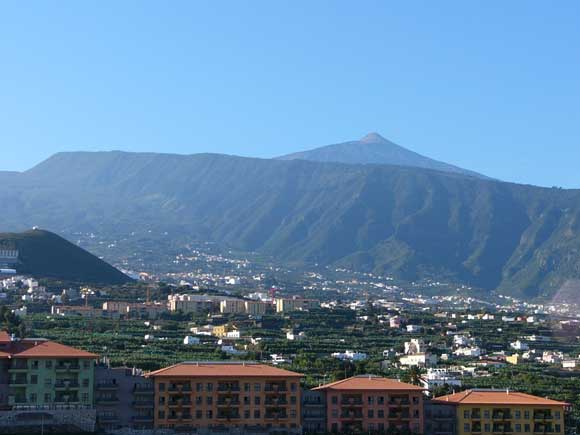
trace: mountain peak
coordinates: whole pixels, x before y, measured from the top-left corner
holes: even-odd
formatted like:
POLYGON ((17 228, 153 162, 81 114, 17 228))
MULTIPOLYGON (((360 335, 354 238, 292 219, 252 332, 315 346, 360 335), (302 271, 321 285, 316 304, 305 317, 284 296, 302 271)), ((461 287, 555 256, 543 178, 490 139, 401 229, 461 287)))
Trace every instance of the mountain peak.
POLYGON ((370 132, 359 140, 359 142, 368 143, 386 143, 389 141, 386 139, 378 133, 376 132, 370 132))

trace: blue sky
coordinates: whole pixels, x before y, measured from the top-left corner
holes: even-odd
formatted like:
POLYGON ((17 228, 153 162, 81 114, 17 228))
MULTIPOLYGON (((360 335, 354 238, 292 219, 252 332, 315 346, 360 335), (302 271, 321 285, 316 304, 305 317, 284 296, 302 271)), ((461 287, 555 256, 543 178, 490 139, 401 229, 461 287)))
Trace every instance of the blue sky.
POLYGON ((353 139, 373 131, 420 153, 505 180, 550 186, 580 187, 580 1, 324 1, 153 1, 114 1, 3 2, 0 6, 0 170, 24 170, 56 152, 68 150, 100 150, 157 151, 183 153, 217 152, 250 156, 267 157, 353 139))

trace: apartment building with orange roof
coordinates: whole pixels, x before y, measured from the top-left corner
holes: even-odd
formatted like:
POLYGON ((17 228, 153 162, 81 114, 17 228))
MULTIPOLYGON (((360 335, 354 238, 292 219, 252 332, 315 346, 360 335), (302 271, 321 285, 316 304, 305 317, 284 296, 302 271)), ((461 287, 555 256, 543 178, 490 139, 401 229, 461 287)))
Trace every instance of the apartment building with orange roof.
POLYGON ((422 432, 424 423, 423 408, 423 388, 395 380, 371 375, 363 375, 350 378, 324 385, 313 390, 324 391, 326 395, 326 407, 327 431, 336 433, 386 431, 395 429, 406 430, 416 433, 422 432))
POLYGON ((559 435, 565 433, 565 413, 568 403, 517 392, 506 390, 475 389, 436 398, 432 402, 448 405, 452 404, 457 407, 457 435, 465 435, 495 433, 549 434, 559 435))
POLYGON ((303 375, 267 365, 248 362, 185 362, 147 374, 154 380, 155 390, 155 428, 193 430, 222 430, 236 428, 247 431, 283 431, 287 433, 301 433, 301 393, 300 382, 303 375))
POLYGON ((3 331, 0 335, 0 410, 9 412, 8 416, 14 419, 18 415, 21 421, 26 422, 28 416, 43 411, 56 422, 61 417, 66 419, 63 413, 67 410, 78 417, 79 427, 94 428, 95 421, 94 404, 94 365, 97 355, 41 338, 32 338, 18 339, 3 331), (58 408, 59 412, 55 414, 50 412, 58 408), (81 409, 90 412, 79 413, 81 409))

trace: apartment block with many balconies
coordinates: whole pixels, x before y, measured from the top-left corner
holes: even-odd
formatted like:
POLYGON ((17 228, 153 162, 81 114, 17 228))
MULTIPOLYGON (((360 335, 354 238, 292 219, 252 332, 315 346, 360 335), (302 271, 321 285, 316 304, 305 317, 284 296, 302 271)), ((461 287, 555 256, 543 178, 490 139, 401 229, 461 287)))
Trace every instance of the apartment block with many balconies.
POLYGON ((353 377, 318 387, 313 391, 324 391, 326 395, 326 415, 327 425, 326 430, 333 433, 368 432, 383 432, 391 430, 400 430, 421 433, 423 429, 423 388, 378 376, 366 375, 353 377))
POLYGON ((457 435, 471 435, 491 433, 553 434, 560 435, 565 434, 565 410, 569 406, 567 403, 517 392, 494 390, 469 390, 437 398, 432 401, 448 405, 452 403, 456 408, 457 435))
POLYGON ((207 362, 185 362, 147 374, 155 381, 155 427, 180 430, 217 431, 236 429, 246 432, 272 432, 301 433, 301 374, 257 363, 207 362))

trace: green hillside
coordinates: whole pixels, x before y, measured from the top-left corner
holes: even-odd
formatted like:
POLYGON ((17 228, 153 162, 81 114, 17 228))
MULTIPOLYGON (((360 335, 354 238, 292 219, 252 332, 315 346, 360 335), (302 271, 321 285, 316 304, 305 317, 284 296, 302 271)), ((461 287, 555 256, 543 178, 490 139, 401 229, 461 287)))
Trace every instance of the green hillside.
POLYGON ((0 215, 0 227, 17 229, 37 225, 61 232, 91 231, 116 235, 129 233, 136 228, 150 230, 154 234, 166 231, 177 241, 186 236, 222 242, 238 249, 266 252, 287 261, 345 265, 363 270, 388 273, 406 279, 427 277, 456 279, 476 286, 526 297, 551 296, 565 288, 568 294, 579 294, 580 262, 580 191, 534 187, 416 168, 381 165, 353 165, 292 160, 266 160, 207 154, 186 156, 162 154, 109 152, 59 154, 30 170, 0 184, 0 203, 9 204, 0 215))
POLYGON ((19 250, 19 262, 16 269, 19 273, 32 275, 37 278, 48 278, 74 282, 108 284, 121 284, 131 281, 131 279, 110 265, 84 250, 53 233, 41 230, 33 230, 20 233, 0 233, 0 246, 19 250))

